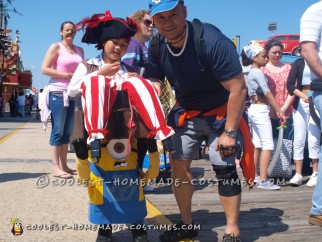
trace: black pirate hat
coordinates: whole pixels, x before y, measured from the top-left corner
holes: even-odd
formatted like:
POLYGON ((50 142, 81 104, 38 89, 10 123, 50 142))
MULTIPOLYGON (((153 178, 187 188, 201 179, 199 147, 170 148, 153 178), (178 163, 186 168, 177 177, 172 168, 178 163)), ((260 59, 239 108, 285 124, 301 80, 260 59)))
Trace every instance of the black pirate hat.
POLYGON ((118 18, 113 18, 110 13, 110 11, 106 11, 105 14, 94 14, 91 18, 87 18, 77 23, 76 28, 84 30, 85 28, 85 33, 82 38, 82 43, 93 44, 97 44, 96 48, 101 49, 100 44, 107 40, 111 39, 122 38, 129 38, 134 35, 139 29, 138 24, 131 18, 127 17, 126 19, 118 18))

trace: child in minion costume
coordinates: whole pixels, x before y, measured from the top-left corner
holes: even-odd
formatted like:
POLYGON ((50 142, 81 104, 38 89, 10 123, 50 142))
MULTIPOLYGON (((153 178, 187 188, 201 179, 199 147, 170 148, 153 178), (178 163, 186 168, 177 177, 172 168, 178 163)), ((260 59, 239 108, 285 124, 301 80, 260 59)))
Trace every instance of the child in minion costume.
POLYGON ((162 108, 152 84, 143 78, 131 73, 132 68, 119 60, 125 53, 127 48, 126 43, 130 43, 130 37, 136 33, 139 27, 133 19, 113 18, 108 10, 105 14, 96 14, 89 18, 82 20, 77 26, 87 27, 81 42, 92 44, 96 44, 96 48, 103 51, 98 56, 80 63, 68 87, 68 93, 72 97, 82 92, 82 104, 84 112, 84 124, 89 136, 86 143, 83 138, 74 143, 77 158, 76 163, 78 175, 78 180, 88 188, 89 200, 89 222, 100 225, 96 242, 112 241, 112 224, 131 224, 131 229, 134 241, 148 241, 147 233, 142 225, 147 214, 145 198, 143 191, 143 186, 158 176, 159 170, 159 157, 157 153, 150 159, 150 166, 147 172, 143 172, 137 161, 137 140, 130 135, 127 140, 123 137, 110 139, 108 135, 107 122, 117 95, 117 90, 125 90, 128 94, 130 103, 134 104, 140 115, 147 125, 150 131, 149 135, 165 139, 174 133, 172 129, 165 124, 162 108), (151 108, 146 100, 137 99, 150 97, 154 106, 155 113, 151 114, 151 108), (119 81, 115 80, 125 75, 129 77, 133 75, 135 79, 119 81), (95 141, 100 140, 94 153, 91 142, 95 141), (143 82, 143 90, 135 90, 140 89, 143 82), (87 149, 89 144, 92 150, 87 149), (97 108, 101 103, 102 107, 97 108), (99 128, 97 124, 101 124, 99 128))

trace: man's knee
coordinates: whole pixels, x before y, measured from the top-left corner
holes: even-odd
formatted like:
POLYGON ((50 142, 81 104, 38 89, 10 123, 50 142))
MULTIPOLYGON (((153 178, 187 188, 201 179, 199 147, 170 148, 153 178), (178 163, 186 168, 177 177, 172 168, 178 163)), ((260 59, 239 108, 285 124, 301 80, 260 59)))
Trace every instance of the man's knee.
POLYGON ((216 177, 218 180, 218 189, 219 195, 226 197, 229 197, 239 195, 241 192, 241 182, 238 176, 235 166, 231 167, 221 167, 213 165, 213 169, 216 173, 216 177))

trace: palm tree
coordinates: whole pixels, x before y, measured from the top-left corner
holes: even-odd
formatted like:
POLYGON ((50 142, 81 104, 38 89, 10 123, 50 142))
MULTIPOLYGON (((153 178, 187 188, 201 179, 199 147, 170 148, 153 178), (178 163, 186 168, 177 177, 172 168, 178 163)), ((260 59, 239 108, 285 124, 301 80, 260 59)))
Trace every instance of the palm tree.
POLYGON ((23 15, 17 11, 13 5, 14 0, 0 0, 0 28, 7 29, 8 21, 9 18, 10 20, 9 12, 12 12, 19 15, 23 15))

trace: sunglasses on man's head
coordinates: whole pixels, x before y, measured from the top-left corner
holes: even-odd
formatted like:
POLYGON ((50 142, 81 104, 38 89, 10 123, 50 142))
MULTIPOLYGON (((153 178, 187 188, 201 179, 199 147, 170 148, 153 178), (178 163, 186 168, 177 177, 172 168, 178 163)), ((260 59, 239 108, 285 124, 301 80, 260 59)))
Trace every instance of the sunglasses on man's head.
POLYGON ((148 27, 152 25, 152 21, 148 19, 145 19, 143 22, 144 25, 148 27))

